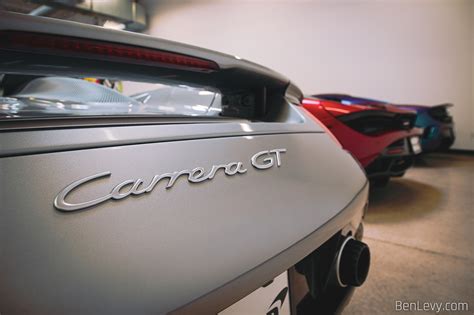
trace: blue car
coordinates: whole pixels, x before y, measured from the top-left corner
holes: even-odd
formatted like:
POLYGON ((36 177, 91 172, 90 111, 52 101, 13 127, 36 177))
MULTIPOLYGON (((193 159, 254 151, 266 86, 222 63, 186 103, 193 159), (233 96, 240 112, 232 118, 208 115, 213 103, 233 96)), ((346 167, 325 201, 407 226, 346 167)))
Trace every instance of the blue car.
POLYGON ((391 104, 407 110, 413 110, 417 112, 417 116, 415 126, 423 129, 423 133, 421 141, 421 145, 424 152, 446 150, 451 147, 455 140, 454 124, 452 116, 448 113, 448 108, 454 105, 447 103, 433 106, 394 104, 383 101, 353 96, 345 94, 319 94, 314 96, 322 99, 340 102, 340 103, 348 105, 352 104, 374 106, 391 104))

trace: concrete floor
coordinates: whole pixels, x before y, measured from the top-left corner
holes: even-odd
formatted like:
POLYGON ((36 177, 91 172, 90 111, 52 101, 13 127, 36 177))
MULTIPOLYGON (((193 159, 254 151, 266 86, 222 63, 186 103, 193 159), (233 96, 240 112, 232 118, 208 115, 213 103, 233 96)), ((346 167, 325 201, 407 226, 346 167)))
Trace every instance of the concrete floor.
MULTIPOLYGON (((448 154, 431 154, 422 158, 403 178, 395 179, 384 188, 371 190, 369 210, 366 218, 365 241, 371 246, 372 262, 370 274, 365 284, 356 291, 350 304, 346 308, 343 314, 401 314, 396 311, 395 304, 397 300, 408 302, 469 302, 469 311, 455 314, 474 314, 474 155, 448 154)), ((414 313, 422 314, 424 312, 402 312, 407 314, 414 313)))

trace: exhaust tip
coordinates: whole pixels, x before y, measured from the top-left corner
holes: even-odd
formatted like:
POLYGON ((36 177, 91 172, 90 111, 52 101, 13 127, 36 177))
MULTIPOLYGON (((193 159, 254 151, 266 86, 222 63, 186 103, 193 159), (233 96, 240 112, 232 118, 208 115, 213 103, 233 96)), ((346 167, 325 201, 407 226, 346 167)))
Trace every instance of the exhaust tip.
POLYGON ((348 285, 357 287, 362 285, 365 281, 367 277, 370 265, 370 250, 367 244, 366 244, 351 237, 346 239, 341 247, 338 258, 338 262, 337 275, 338 281, 341 286, 346 286, 348 285))

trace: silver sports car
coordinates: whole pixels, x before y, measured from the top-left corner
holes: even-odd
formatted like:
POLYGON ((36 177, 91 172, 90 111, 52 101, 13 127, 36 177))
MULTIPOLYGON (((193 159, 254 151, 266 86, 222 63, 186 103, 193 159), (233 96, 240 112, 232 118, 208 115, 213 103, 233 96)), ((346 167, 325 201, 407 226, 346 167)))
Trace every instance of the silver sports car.
POLYGON ((370 250, 361 240, 363 232, 362 221, 367 204, 368 185, 364 173, 355 161, 300 104, 302 93, 288 79, 266 68, 239 58, 195 47, 141 35, 50 19, 0 12, 0 314, 306 314, 338 312, 350 296, 353 288, 362 284, 367 276, 370 262, 370 250))

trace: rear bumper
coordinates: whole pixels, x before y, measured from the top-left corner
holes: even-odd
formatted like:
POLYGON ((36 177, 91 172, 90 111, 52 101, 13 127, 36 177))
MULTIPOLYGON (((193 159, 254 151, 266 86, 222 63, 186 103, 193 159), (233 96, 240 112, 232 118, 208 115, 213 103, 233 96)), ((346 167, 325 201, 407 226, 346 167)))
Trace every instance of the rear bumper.
POLYGON ((103 128, 68 128, 1 133, 5 144, 0 153, 0 169, 7 175, 0 178, 0 195, 8 196, 2 204, 0 212, 3 239, 0 246, 6 255, 0 263, 0 303, 6 313, 25 312, 56 314, 80 310, 92 314, 114 313, 205 314, 218 313, 293 266, 339 231, 353 231, 360 224, 367 199, 366 178, 353 159, 341 149, 311 121, 299 116, 304 123, 243 124, 236 122, 221 124, 181 124, 107 127, 103 128), (70 200, 74 203, 87 201, 108 194, 114 186, 128 180, 152 182, 156 175, 199 167, 209 170, 215 165, 239 160, 249 170, 244 174, 226 177, 221 170, 212 181, 195 184, 181 177, 171 190, 166 190, 164 182, 154 192, 106 202, 86 210, 67 214, 54 209, 55 196, 69 184, 90 175, 105 172, 111 175, 80 187, 70 200), (283 165, 263 172, 253 166, 251 157, 259 151, 274 148, 286 148, 283 165), (338 174, 347 177, 341 186, 338 174))
POLYGON ((403 176, 407 169, 413 165, 414 156, 407 156, 385 157, 381 156, 374 161, 367 169, 367 175, 370 179, 380 177, 396 177, 403 176))
POLYGON ((454 142, 456 137, 455 138, 454 125, 452 124, 447 124, 441 125, 434 125, 424 128, 423 136, 421 142, 423 151, 428 151, 445 150, 450 148, 454 142))
MULTIPOLYGON (((195 140, 159 142, 64 151, 62 146, 55 147, 59 152, 0 157, 0 169, 7 174, 0 179, 1 194, 7 197, 0 208, 2 238, 0 246, 5 254, 0 263, 0 302, 5 313, 25 312, 57 314, 83 309, 90 314, 132 314, 159 313, 212 314, 218 313, 290 268, 341 230, 345 233, 356 230, 362 218, 367 198, 366 178, 353 159, 323 133, 298 133, 225 137, 195 140), (248 170, 245 174, 226 176, 222 170, 212 180, 199 184, 191 183, 182 177, 168 191, 164 182, 151 193, 132 196, 119 200, 109 200, 83 211, 64 213, 54 208, 54 200, 65 187, 89 175, 106 172, 111 175, 85 184, 65 199, 75 204, 106 196, 119 183, 141 179, 149 183, 158 175, 174 171, 199 167, 209 170, 215 165, 239 160, 248 170), (286 148, 281 166, 263 171, 253 166, 251 157, 263 149, 286 148), (135 161, 132 167, 123 167, 131 161, 135 161), (345 177, 343 186, 338 175, 345 177)), ((92 129, 71 129, 80 139, 92 129)), ((143 126, 164 132, 169 126, 143 126)), ((122 129, 104 128, 111 136, 122 129)), ((44 132, 32 132, 30 142, 44 132)), ((196 132, 208 126, 193 126, 196 132)), ((12 138, 29 132, 10 134, 12 138)), ((57 136, 66 130, 57 130, 57 136)), ((62 139, 50 138, 54 142, 62 139)))
POLYGON ((414 156, 421 152, 419 141, 419 137, 415 136, 418 151, 411 141, 413 137, 409 137, 396 141, 389 146, 371 163, 366 168, 366 173, 369 178, 386 177, 393 177, 402 176, 408 168, 413 165, 414 156))
MULTIPOLYGON (((367 182, 348 205, 332 218, 306 237, 272 258, 237 278, 217 289, 174 311, 169 313, 174 315, 179 314, 215 314, 225 309, 264 285, 286 270, 291 273, 297 263, 313 252, 335 235, 356 235, 361 224, 367 205, 369 184, 367 182)), ((339 295, 334 300, 332 305, 340 311, 342 308, 351 296, 352 288, 348 287, 339 295)), ((292 298, 291 314, 304 314, 297 311, 298 305, 292 298)), ((290 276, 289 291, 291 295, 295 285, 290 276)), ((272 300, 268 300, 268 306, 272 305, 272 300)))

